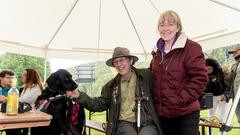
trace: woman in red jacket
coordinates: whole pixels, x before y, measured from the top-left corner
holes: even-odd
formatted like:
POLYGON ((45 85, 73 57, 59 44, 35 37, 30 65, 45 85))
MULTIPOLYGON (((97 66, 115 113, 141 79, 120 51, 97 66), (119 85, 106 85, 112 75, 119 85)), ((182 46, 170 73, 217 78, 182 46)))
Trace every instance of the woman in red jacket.
POLYGON ((199 135, 198 126, 200 114, 200 105, 198 99, 203 92, 206 88, 208 78, 207 71, 203 54, 201 48, 199 44, 193 41, 188 39, 186 35, 182 31, 182 26, 181 21, 178 15, 173 11, 166 11, 160 16, 158 25, 158 29, 161 37, 158 41, 152 52, 153 56, 150 67, 153 74, 154 86, 154 94, 155 108, 158 113, 163 132, 167 135, 199 135))

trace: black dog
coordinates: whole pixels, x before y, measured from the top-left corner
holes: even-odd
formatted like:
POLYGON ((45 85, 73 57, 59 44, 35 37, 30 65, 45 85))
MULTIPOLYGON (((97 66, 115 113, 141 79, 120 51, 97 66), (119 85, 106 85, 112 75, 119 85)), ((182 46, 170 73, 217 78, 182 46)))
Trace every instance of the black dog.
MULTIPOLYGON (((69 99, 64 96, 59 96, 63 98, 61 98, 51 101, 47 106, 45 112, 53 116, 53 118, 51 121, 50 125, 47 127, 42 127, 32 128, 31 133, 31 135, 81 135, 83 130, 83 128, 85 121, 85 116, 83 107, 78 104, 73 105, 72 100, 69 99), (77 108, 78 115, 74 118, 78 121, 72 121, 73 115, 73 111, 72 110, 77 108)), ((51 99, 56 96, 59 95, 63 95, 68 91, 75 90, 78 86, 72 79, 72 75, 67 71, 63 69, 61 69, 50 75, 46 82, 47 83, 47 87, 37 99, 35 105, 37 109, 41 104, 43 100, 51 99)))

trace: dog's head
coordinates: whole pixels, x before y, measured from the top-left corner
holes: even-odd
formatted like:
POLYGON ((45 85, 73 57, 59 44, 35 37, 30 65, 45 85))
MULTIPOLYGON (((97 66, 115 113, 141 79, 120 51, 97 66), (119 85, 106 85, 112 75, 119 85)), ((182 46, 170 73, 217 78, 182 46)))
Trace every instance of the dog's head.
POLYGON ((73 81, 72 76, 69 72, 63 69, 59 69, 59 70, 55 72, 50 75, 46 82, 47 82, 47 86, 50 91, 57 94, 64 94, 67 92, 65 91, 70 91, 74 90, 79 86, 73 81))

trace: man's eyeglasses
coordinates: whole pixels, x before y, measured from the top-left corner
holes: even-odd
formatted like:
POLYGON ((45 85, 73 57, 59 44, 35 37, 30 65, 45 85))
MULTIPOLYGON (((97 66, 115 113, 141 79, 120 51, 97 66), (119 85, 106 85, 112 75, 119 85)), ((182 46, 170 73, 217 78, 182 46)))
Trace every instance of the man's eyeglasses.
POLYGON ((113 64, 115 67, 118 63, 122 63, 126 61, 128 59, 125 57, 121 57, 123 58, 116 58, 114 61, 113 59, 113 64))
POLYGON ((7 79, 12 79, 14 77, 8 76, 3 77, 7 79))

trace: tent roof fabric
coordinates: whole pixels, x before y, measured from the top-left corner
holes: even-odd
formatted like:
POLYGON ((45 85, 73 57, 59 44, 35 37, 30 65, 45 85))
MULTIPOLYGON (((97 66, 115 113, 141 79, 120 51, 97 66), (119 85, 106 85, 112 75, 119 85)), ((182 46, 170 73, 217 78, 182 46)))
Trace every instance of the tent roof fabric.
POLYGON ((175 10, 181 17, 185 33, 192 39, 202 44, 203 50, 207 50, 229 45, 235 44, 240 42, 240 27, 239 23, 240 13, 240 3, 236 0, 203 0, 199 1, 187 0, 178 1, 174 0, 111 0, 44 0, 30 1, 32 0, 9 0, 7 1, 1 1, 0 8, 0 15, 2 18, 0 22, 0 45, 1 51, 5 51, 22 54, 41 57, 52 58, 78 59, 87 60, 105 60, 111 56, 113 49, 117 46, 121 46, 129 48, 132 53, 136 55, 142 60, 146 60, 151 58, 150 53, 159 36, 157 29, 157 24, 159 15, 166 10, 175 10))

